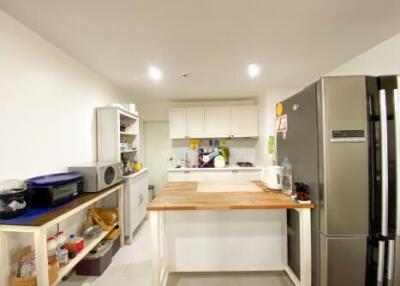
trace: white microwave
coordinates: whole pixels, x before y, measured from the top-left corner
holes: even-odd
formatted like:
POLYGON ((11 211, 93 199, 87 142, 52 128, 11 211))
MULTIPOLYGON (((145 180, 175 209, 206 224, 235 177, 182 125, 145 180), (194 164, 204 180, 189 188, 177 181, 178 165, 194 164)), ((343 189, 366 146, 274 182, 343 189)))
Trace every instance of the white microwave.
POLYGON ((76 171, 80 172, 83 176, 84 180, 84 192, 97 192, 101 191, 118 183, 123 179, 122 170, 122 164, 119 162, 96 162, 78 166, 69 167, 69 171, 76 171))

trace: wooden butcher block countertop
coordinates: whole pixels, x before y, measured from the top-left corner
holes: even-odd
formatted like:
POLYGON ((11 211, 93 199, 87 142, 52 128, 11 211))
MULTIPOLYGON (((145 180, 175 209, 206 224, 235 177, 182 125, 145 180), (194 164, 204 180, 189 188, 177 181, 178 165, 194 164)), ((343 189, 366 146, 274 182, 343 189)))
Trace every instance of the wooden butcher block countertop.
MULTIPOLYGON (((237 192, 197 192, 198 182, 169 182, 150 204, 147 208, 148 211, 166 211, 189 210, 223 210, 246 209, 284 209, 307 208, 313 208, 314 204, 300 204, 296 202, 290 197, 279 191, 274 191, 270 190, 260 181, 253 182, 262 190, 258 192, 237 192)), ((234 185, 234 183, 225 182, 228 190, 230 185, 234 185)))

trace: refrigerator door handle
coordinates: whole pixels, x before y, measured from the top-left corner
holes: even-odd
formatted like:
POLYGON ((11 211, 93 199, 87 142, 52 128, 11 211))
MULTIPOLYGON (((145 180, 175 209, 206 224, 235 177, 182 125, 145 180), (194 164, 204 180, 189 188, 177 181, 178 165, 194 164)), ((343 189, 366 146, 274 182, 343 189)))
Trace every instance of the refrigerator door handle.
POLYGON ((387 279, 391 281, 393 280, 394 276, 394 266, 395 248, 395 240, 389 240, 388 243, 388 249, 387 268, 387 279))
POLYGON ((383 283, 384 276, 385 260, 384 262, 385 254, 385 241, 379 241, 378 256, 378 262, 377 277, 378 285, 381 285, 378 283, 383 283))
POLYGON ((400 236, 400 128, 400 89, 396 89, 393 91, 394 99, 394 107, 395 135, 396 165, 396 225, 396 230, 397 236, 400 236))
POLYGON ((384 89, 379 91, 380 118, 380 122, 381 144, 381 189, 382 203, 381 226, 381 233, 384 237, 388 235, 388 151, 387 116, 386 93, 384 89))

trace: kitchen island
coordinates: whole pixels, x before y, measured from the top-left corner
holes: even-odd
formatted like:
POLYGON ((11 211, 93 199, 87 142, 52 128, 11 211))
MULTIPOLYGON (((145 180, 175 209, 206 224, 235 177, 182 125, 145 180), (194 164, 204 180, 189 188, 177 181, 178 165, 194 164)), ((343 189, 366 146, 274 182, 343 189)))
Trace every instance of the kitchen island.
POLYGON ((295 285, 311 286, 311 234, 310 211, 314 204, 300 204, 281 192, 267 189, 261 181, 254 182, 221 182, 217 183, 207 182, 169 182, 148 207, 151 227, 153 257, 153 286, 165 285, 167 281, 169 272, 218 271, 285 271, 291 279, 295 285), (300 243, 298 271, 294 271, 287 265, 286 216, 286 209, 296 209, 299 214, 299 237, 300 243))

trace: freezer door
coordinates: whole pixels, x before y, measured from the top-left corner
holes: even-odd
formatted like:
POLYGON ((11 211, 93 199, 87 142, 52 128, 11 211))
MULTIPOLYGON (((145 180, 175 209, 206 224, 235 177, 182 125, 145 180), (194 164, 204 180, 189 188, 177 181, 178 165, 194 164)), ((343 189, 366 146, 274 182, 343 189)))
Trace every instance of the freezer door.
POLYGON ((321 277, 320 286, 361 286, 365 285, 366 257, 367 241, 367 237, 327 237, 321 234, 321 277))
POLYGON ((346 235, 351 236, 368 235, 369 182, 368 157, 369 152, 368 147, 367 94, 366 77, 358 76, 347 76, 345 77, 331 77, 323 78, 320 82, 318 98, 319 108, 319 153, 322 164, 319 174, 319 178, 321 190, 320 199, 320 216, 321 232, 326 235, 339 236, 346 235))

